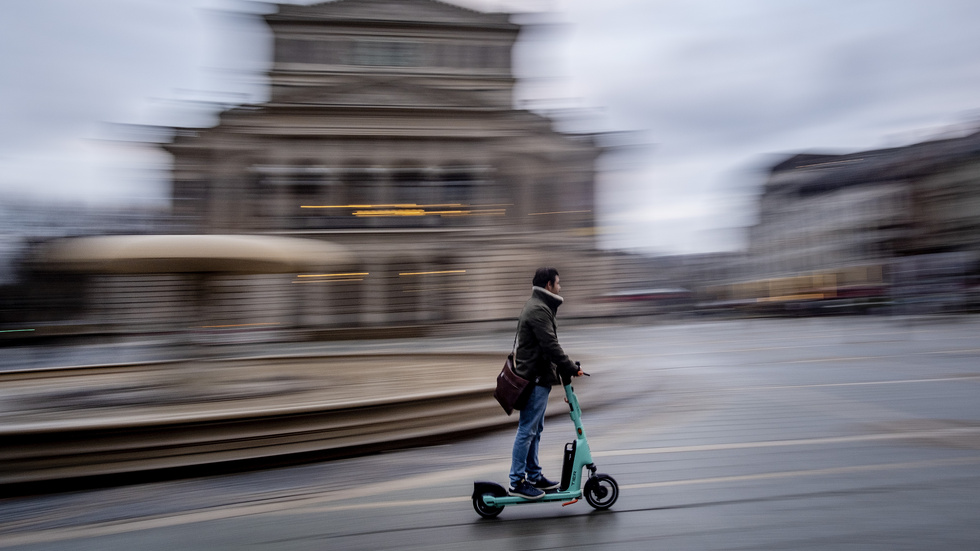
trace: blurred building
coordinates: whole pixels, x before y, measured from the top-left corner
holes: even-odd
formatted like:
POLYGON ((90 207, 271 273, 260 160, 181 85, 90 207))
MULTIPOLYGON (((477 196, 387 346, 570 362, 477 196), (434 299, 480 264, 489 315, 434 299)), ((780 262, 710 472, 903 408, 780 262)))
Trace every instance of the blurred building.
POLYGON ((930 141, 902 147, 840 155, 798 154, 772 167, 759 201, 759 223, 750 229, 749 262, 752 276, 742 282, 741 292, 727 298, 772 300, 782 298, 802 300, 856 298, 884 293, 906 300, 941 289, 947 297, 951 288, 958 289, 960 303, 965 302, 980 253, 980 132, 968 136, 930 141))
POLYGON ((908 234, 912 220, 910 189, 907 180, 894 172, 894 161, 899 158, 893 151, 840 155, 796 155, 772 168, 760 200, 758 224, 750 229, 749 251, 758 273, 772 275, 792 274, 891 257, 908 234))
POLYGON ((325 240, 343 245, 355 253, 358 265, 322 274, 295 274, 265 281, 257 293, 254 276, 226 278, 231 304, 254 320, 257 311, 302 328, 400 325, 513 317, 528 293, 533 270, 540 265, 557 265, 568 285, 570 315, 587 312, 586 298, 597 294, 615 270, 594 247, 594 164, 601 151, 592 137, 558 133, 547 118, 514 108, 511 51, 521 29, 505 14, 483 13, 432 0, 343 0, 306 6, 283 5, 265 18, 275 37, 274 59, 270 73, 271 100, 222 112, 218 126, 206 129, 180 129, 166 150, 173 154, 173 213, 195 233, 271 234, 325 240), (282 304, 298 305, 299 312, 282 308, 282 304))
POLYGON ((78 275, 67 273, 42 273, 34 270, 29 260, 39 243, 64 238, 91 235, 169 232, 174 230, 171 218, 165 208, 128 208, 100 207, 43 201, 35 201, 8 196, 0 198, 0 330, 50 323, 64 325, 65 320, 72 320, 72 325, 89 316, 86 298, 81 290, 84 286, 78 275))

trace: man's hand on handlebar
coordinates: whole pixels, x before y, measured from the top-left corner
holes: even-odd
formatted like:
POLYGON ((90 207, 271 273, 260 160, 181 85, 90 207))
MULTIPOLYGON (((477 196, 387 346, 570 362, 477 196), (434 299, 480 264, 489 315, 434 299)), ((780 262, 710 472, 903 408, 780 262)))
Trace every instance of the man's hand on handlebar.
POLYGON ((576 367, 576 371, 566 371, 560 374, 561 381, 563 385, 567 385, 571 384, 572 377, 589 376, 589 373, 584 372, 581 368, 580 362, 574 362, 576 367))
POLYGON ((564 373, 561 375, 562 383, 565 385, 570 384, 572 377, 588 376, 590 375, 582 370, 579 362, 575 362, 577 370, 574 372, 569 371, 564 373))

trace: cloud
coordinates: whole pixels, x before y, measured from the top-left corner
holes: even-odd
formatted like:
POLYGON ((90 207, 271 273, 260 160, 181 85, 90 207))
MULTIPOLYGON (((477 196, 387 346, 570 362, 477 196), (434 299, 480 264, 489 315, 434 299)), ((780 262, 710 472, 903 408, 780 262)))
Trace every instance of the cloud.
POLYGON ((245 4, 202 0, 157 1, 153 0, 36 0, 12 4, 0 22, 0 114, 0 191, 93 202, 164 201, 166 188, 159 171, 167 156, 154 148, 111 143, 122 135, 113 124, 208 124, 219 107, 213 105, 202 111, 199 102, 232 93, 239 102, 263 95, 254 74, 261 70, 268 37, 255 38, 257 22, 227 21, 228 14, 206 8, 241 7, 245 4), (250 80, 235 78, 251 72, 250 80))
POLYGON ((9 75, 4 83, 0 114, 17 133, 4 131, 0 136, 5 147, 14 141, 27 145, 64 132, 85 132, 100 121, 115 117, 130 118, 135 114, 135 106, 149 98, 169 92, 175 84, 186 82, 197 60, 193 53, 197 45, 193 18, 185 6, 155 2, 93 1, 83 2, 41 0, 19 3, 5 17, 0 33, 4 55, 0 60, 0 74, 9 75), (173 36, 174 29, 183 29, 183 39, 173 36))
MULTIPOLYGON (((562 125, 580 130, 640 130, 656 146, 600 178, 602 223, 623 222, 627 230, 606 241, 609 247, 637 247, 650 251, 701 251, 734 246, 738 232, 724 230, 751 220, 753 185, 760 185, 764 176, 754 169, 772 160, 771 154, 818 150, 846 151, 900 145, 925 137, 921 131, 959 122, 979 109, 980 63, 979 3, 972 0, 738 0, 605 0, 458 0, 469 7, 527 12, 558 9, 545 19, 558 24, 527 29, 515 55, 519 99, 539 109, 576 107, 578 113, 562 125)), ((263 74, 270 60, 270 35, 257 14, 270 6, 231 0, 34 0, 10 5, 0 23, 0 153, 0 190, 27 188, 86 197, 145 197, 166 192, 159 151, 122 150, 108 143, 81 142, 107 136, 105 123, 208 125, 221 107, 200 102, 261 102, 267 95, 263 74)))
POLYGON ((647 250, 672 250, 678 241, 714 246, 700 238, 677 240, 663 232, 651 236, 650 227, 672 226, 702 235, 752 219, 745 183, 736 199, 717 194, 731 188, 730 178, 745 178, 745 168, 767 160, 769 153, 811 150, 857 150, 909 143, 924 136, 918 130, 956 123, 979 107, 975 92, 980 86, 980 33, 975 33, 975 22, 980 19, 980 3, 961 1, 920 2, 873 0, 858 2, 797 0, 703 1, 680 2, 615 0, 602 3, 568 0, 566 17, 575 23, 565 37, 566 81, 552 83, 550 89, 583 96, 582 104, 601 106, 606 127, 646 130, 658 146, 647 162, 629 177, 619 174, 621 191, 606 202, 610 212, 625 213, 638 228, 635 236, 624 236, 620 243, 634 248, 641 240, 647 250), (702 210, 685 207, 693 201, 706 203, 702 210))
MULTIPOLYGON (((642 124, 675 142, 695 145, 699 150, 765 140, 812 125, 841 122, 889 107, 894 116, 903 116, 913 102, 951 95, 963 103, 980 78, 978 60, 968 52, 977 51, 978 38, 968 33, 974 20, 948 21, 932 16, 933 29, 919 24, 923 8, 901 12, 876 2, 873 10, 866 3, 814 2, 738 2, 742 10, 713 11, 719 3, 689 2, 680 7, 653 2, 645 10, 636 3, 632 14, 610 11, 595 19, 583 15, 572 54, 576 57, 574 83, 597 103, 609 106, 610 115, 622 124, 642 124)), ((943 12, 941 1, 935 9, 943 12)))

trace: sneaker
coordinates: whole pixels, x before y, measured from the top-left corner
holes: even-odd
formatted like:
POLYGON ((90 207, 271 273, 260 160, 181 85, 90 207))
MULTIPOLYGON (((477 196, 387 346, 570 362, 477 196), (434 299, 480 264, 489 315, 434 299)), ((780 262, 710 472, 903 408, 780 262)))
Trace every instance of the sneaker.
POLYGON ((545 494, 545 492, 534 487, 525 480, 522 480, 510 488, 508 493, 513 496, 523 497, 527 499, 541 499, 545 494))
POLYGON ((534 488, 542 490, 550 490, 559 488, 560 484, 557 482, 552 481, 548 479, 542 475, 540 478, 534 481, 528 481, 534 488))

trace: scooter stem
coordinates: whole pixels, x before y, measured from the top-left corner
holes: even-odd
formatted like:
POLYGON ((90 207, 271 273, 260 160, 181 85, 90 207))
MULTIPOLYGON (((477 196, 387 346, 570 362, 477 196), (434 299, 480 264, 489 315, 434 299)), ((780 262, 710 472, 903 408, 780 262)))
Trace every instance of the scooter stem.
POLYGON ((564 386, 567 401, 570 408, 570 417, 576 429, 576 456, 577 462, 581 465, 588 465, 592 464, 591 453, 584 427, 581 420, 581 409, 573 387, 570 383, 564 386))

